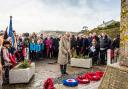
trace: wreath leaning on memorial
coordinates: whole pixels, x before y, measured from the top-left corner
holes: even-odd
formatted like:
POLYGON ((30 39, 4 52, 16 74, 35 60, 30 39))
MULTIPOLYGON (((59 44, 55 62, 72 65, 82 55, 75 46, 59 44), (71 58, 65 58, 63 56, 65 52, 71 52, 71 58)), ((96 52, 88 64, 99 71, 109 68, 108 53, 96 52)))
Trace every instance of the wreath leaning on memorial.
POLYGON ((95 72, 90 72, 85 74, 81 76, 79 76, 75 79, 81 84, 86 84, 91 82, 89 81, 99 81, 103 75, 105 73, 101 71, 97 71, 95 72))

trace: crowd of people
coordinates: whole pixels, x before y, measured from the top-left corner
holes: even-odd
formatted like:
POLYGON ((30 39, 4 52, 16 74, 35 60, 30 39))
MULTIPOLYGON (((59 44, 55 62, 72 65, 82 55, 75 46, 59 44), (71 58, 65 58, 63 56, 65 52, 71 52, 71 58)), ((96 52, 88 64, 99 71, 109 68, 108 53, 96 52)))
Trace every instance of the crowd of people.
POLYGON ((89 36, 83 35, 79 35, 79 36, 75 38, 74 34, 71 39, 71 49, 73 53, 74 49, 76 50, 76 54, 79 55, 88 56, 92 58, 93 64, 101 64, 105 65, 107 60, 107 50, 110 49, 111 49, 113 60, 114 58, 114 56, 117 60, 116 56, 117 56, 119 51, 120 37, 118 34, 117 37, 112 40, 112 38, 110 38, 107 34, 103 33, 102 34, 97 36, 96 33, 91 34, 90 32, 89 36))
POLYGON ((107 63, 107 51, 110 50, 111 58, 110 56, 111 60, 115 60, 116 63, 117 61, 117 59, 119 55, 120 40, 120 36, 118 34, 117 37, 112 40, 107 34, 103 33, 101 35, 97 36, 96 33, 91 34, 90 32, 89 36, 81 34, 77 36, 73 35, 69 34, 71 33, 67 33, 61 38, 59 46, 59 51, 58 62, 60 65, 60 71, 62 75, 62 76, 66 74, 66 75, 68 74, 66 70, 67 70, 67 64, 71 62, 70 61, 71 57, 74 57, 74 52, 76 56, 77 54, 77 57, 81 58, 81 54, 82 56, 83 57, 87 56, 91 58, 92 58, 92 64, 95 65, 106 65, 107 63))
MULTIPOLYGON (((73 54, 75 51, 77 56, 81 55, 84 56, 88 56, 92 58, 93 64, 101 64, 106 65, 107 56, 106 58, 107 50, 109 49, 113 50, 113 58, 115 58, 119 51, 120 36, 118 34, 117 36, 113 41, 107 34, 103 33, 102 34, 97 36, 96 33, 90 33, 88 36, 83 34, 76 35, 72 35, 69 33, 66 34, 66 36, 61 34, 56 36, 52 36, 50 35, 44 36, 44 34, 41 34, 39 35, 35 33, 30 34, 26 33, 25 33, 21 35, 17 35, 15 31, 13 31, 14 35, 14 41, 12 41, 11 37, 7 37, 6 32, 4 34, 0 34, 0 53, 1 63, 4 70, 5 71, 4 78, 7 83, 9 83, 9 70, 19 62, 26 60, 24 59, 29 59, 32 61, 34 61, 45 58, 50 59, 54 58, 58 58, 58 62, 60 65, 61 72, 63 75, 63 73, 67 74, 66 69, 66 68, 68 61, 63 61, 66 59, 70 59, 70 57, 73 57, 73 54), (68 54, 65 58, 65 54, 68 53, 68 54), (14 45, 11 44, 13 43, 14 45)), ((2 75, 2 70, 1 73, 2 75)))
MULTIPOLYGON (((17 35, 15 31, 13 31, 14 35, 14 40, 12 40, 12 37, 8 37, 8 36, 5 31, 3 35, 1 32, 0 37, 0 53, 1 65, 3 66, 1 66, 5 73, 4 74, 4 81, 7 81, 4 83, 9 83, 9 70, 20 62, 24 61, 25 60, 29 60, 34 61, 45 58, 49 59, 53 58, 57 58, 58 56, 58 51, 60 36, 53 37, 48 35, 45 37, 44 38, 43 34, 37 35, 39 34, 33 33, 31 35, 27 33, 25 33, 21 35, 17 35)), ((2 75, 2 70, 1 73, 2 75)))

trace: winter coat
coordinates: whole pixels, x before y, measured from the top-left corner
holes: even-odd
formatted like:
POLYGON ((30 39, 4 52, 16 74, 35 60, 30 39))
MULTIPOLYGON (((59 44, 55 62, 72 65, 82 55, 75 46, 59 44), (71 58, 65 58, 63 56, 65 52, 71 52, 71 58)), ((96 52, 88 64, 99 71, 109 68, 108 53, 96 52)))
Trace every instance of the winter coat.
POLYGON ((93 35, 92 40, 95 39, 98 43, 99 39, 97 36, 94 36, 93 35))
POLYGON ((105 38, 101 37, 100 40, 100 50, 104 50, 108 49, 108 45, 109 43, 108 38, 105 38))
POLYGON ((84 38, 83 42, 83 46, 84 48, 88 48, 89 46, 89 42, 87 38, 84 38))
POLYGON ((41 43, 41 50, 44 50, 45 45, 43 44, 45 43, 41 43))
POLYGON ((52 48, 53 41, 52 40, 52 39, 47 40, 49 39, 47 39, 45 43, 46 45, 46 47, 47 49, 52 48))
POLYGON ((72 38, 71 41, 71 49, 73 48, 77 48, 76 47, 77 42, 75 38, 72 38))
POLYGON ((78 36, 77 41, 77 45, 76 43, 77 48, 82 48, 83 46, 83 38, 80 39, 78 36))
POLYGON ((120 48, 120 38, 117 38, 113 41, 112 45, 112 49, 119 48, 120 48))
POLYGON ((68 40, 63 37, 62 37, 59 43, 59 52, 58 59, 58 63, 62 65, 68 64, 69 59, 70 57, 70 53, 69 55, 68 50, 70 50, 70 40, 68 40))
POLYGON ((90 47, 92 42, 92 37, 88 37, 88 43, 90 47))
POLYGON ((10 61, 11 61, 9 57, 10 54, 9 53, 8 49, 5 47, 4 46, 1 50, 1 57, 2 65, 3 65, 7 66, 10 61))
POLYGON ((19 41, 17 46, 17 50, 21 52, 23 49, 23 42, 21 42, 19 41))
POLYGON ((54 38, 53 41, 53 45, 54 51, 58 52, 59 48, 59 39, 58 38, 54 38))

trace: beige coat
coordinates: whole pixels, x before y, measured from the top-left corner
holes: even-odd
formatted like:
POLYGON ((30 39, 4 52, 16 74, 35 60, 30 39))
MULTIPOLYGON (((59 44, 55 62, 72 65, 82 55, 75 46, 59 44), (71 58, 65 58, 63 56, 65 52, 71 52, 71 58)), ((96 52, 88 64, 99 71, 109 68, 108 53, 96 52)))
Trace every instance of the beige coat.
POLYGON ((69 49, 70 51, 70 40, 68 40, 63 37, 62 37, 59 43, 59 50, 58 59, 58 63, 62 65, 68 64, 68 61, 70 57, 70 55, 68 51, 69 49))

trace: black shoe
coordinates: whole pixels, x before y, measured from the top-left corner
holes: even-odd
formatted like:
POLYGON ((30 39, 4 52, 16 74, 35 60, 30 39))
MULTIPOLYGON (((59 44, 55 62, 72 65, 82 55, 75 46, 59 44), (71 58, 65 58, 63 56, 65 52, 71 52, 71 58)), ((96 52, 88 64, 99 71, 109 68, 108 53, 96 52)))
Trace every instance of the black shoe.
POLYGON ((70 75, 66 72, 63 74, 68 75, 70 75))

